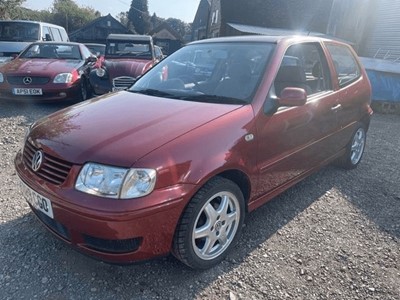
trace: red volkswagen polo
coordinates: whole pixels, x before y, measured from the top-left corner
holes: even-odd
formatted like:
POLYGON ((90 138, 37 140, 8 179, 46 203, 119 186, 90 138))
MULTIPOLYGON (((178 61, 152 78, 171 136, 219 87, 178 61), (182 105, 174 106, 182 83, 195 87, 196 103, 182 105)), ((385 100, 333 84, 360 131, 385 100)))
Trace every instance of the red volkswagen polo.
POLYGON ((65 109, 36 122, 29 128, 24 147, 16 156, 15 164, 27 200, 39 220, 58 237, 82 251, 109 262, 128 263, 173 253, 180 261, 193 268, 209 268, 222 261, 235 242, 240 242, 240 233, 246 215, 313 172, 332 162, 347 168, 356 168, 362 157, 371 115, 370 100, 371 94, 369 81, 353 50, 347 44, 311 37, 263 37, 259 36, 212 39, 189 44, 168 57, 145 74, 128 90, 99 97, 65 109))

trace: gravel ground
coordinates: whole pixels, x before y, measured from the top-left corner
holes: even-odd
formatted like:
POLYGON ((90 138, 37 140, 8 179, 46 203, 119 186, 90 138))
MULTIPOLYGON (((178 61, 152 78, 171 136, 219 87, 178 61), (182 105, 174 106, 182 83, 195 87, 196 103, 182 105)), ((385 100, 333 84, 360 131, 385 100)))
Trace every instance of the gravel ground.
POLYGON ((0 181, 4 183, 0 187, 0 299, 276 299, 400 299, 400 116, 390 115, 374 115, 368 137, 368 143, 363 161, 356 170, 344 171, 329 166, 297 185, 248 216, 240 243, 223 263, 213 269, 205 271, 192 271, 171 257, 128 266, 118 266, 105 264, 80 254, 53 236, 37 221, 20 195, 17 176, 13 166, 13 159, 23 140, 25 126, 39 117, 60 109, 64 105, 29 105, 21 103, 0 102, 0 181))

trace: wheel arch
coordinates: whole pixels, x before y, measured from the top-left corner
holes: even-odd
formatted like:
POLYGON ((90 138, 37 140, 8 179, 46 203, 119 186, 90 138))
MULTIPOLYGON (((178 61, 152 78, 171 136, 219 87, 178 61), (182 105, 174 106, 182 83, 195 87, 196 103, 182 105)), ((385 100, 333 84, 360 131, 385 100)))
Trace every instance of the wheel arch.
POLYGON ((239 170, 233 170, 227 170, 215 175, 215 176, 222 177, 229 180, 233 182, 238 186, 242 193, 244 198, 245 204, 245 208, 246 214, 248 211, 248 203, 250 198, 251 188, 251 183, 249 177, 243 172, 239 170))
POLYGON ((369 128, 371 119, 371 115, 367 115, 363 117, 360 121, 360 123, 362 123, 363 124, 366 131, 367 132, 369 128))

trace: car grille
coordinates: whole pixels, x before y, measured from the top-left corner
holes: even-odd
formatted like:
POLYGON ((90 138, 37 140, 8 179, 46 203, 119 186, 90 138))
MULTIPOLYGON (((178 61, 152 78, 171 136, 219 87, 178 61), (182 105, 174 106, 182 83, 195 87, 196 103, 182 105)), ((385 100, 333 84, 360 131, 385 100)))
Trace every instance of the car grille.
POLYGON ((33 80, 32 81, 30 84, 31 85, 41 85, 46 84, 51 80, 47 77, 40 77, 22 76, 7 76, 7 80, 9 84, 13 84, 17 85, 24 84, 24 78, 29 77, 33 80))
MULTIPOLYGON (((44 153, 44 159, 41 168, 34 173, 41 178, 49 182, 57 185, 61 185, 66 179, 73 164, 54 157, 44 153)), ((35 147, 28 141, 27 141, 24 148, 23 155, 24 162, 27 167, 34 172, 32 168, 32 159, 37 150, 40 150, 35 147)))
POLYGON ((134 83, 136 79, 132 77, 124 76, 120 77, 117 77, 113 79, 113 87, 119 89, 129 88, 134 83))
POLYGON ((142 238, 136 238, 120 240, 110 240, 102 239, 87 235, 84 235, 85 246, 91 249, 107 253, 127 253, 136 251, 139 247, 142 241, 142 238))

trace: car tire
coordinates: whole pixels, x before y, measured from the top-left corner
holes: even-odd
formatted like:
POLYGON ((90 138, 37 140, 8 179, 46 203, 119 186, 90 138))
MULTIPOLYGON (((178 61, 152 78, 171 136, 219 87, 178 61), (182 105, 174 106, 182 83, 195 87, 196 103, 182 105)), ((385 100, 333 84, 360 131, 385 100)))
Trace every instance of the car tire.
POLYGON ((213 267, 222 261, 240 236, 245 214, 243 194, 237 185, 231 181, 221 177, 215 177, 206 183, 193 197, 187 206, 180 220, 175 233, 172 251, 175 257, 191 268, 198 269, 205 269, 213 267))
POLYGON ((84 101, 88 99, 89 95, 88 85, 86 80, 87 79, 82 77, 81 80, 79 90, 79 99, 80 101, 84 101))
POLYGON ((352 169, 356 168, 359 164, 362 158, 365 149, 366 141, 366 131, 365 127, 362 123, 358 123, 354 132, 351 139, 347 145, 346 148, 345 154, 337 160, 336 165, 342 168, 347 169, 352 169))

